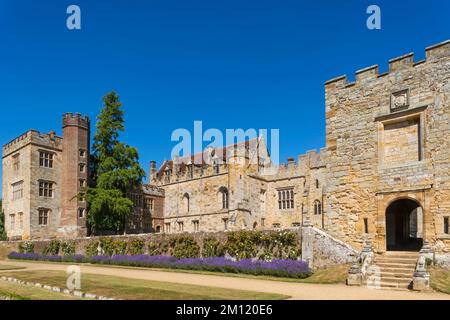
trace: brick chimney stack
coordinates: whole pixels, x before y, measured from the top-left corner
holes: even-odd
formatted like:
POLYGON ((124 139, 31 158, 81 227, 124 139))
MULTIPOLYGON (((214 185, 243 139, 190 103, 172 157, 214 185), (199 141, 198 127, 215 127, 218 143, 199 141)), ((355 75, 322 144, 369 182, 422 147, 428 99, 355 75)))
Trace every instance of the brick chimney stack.
POLYGON ((153 184, 151 183, 156 180, 156 172, 157 174, 156 166, 156 162, 155 160, 151 160, 150 163, 149 181, 149 184, 153 184))

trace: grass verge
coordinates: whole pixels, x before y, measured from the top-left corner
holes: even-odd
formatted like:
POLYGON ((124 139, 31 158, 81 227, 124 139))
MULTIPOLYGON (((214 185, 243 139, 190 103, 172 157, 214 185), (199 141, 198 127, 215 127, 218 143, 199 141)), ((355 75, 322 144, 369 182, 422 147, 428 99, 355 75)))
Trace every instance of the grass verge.
POLYGON ((430 284, 433 289, 447 294, 450 294, 450 270, 445 269, 440 267, 431 267, 429 270, 431 283, 430 284))
MULTIPOLYGON (((181 284, 164 282, 132 279, 119 277, 89 274, 82 274, 81 279, 81 290, 87 292, 109 297, 131 300, 266 300, 285 299, 290 297, 285 295, 230 289, 218 288, 205 286, 181 284)), ((53 286, 65 287, 67 276, 66 272, 58 271, 19 271, 12 273, 2 273, 2 275, 11 276, 26 281, 37 282, 53 286)))
POLYGON ((234 273, 226 273, 209 271, 205 271, 181 269, 152 268, 114 265, 107 265, 79 263, 37 261, 29 260, 25 261, 21 260, 9 260, 12 261, 16 261, 39 264, 46 263, 52 264, 81 265, 88 265, 94 267, 109 268, 126 269, 151 270, 165 272, 169 272, 193 274, 199 274, 220 276, 227 277, 245 278, 286 282, 306 283, 329 284, 345 283, 350 266, 349 264, 339 265, 317 270, 309 277, 304 279, 288 278, 259 275, 254 275, 234 273))
POLYGON ((73 296, 60 293, 53 292, 45 289, 23 285, 15 283, 12 283, 0 280, 0 296, 8 298, 12 300, 75 300, 80 299, 73 296))

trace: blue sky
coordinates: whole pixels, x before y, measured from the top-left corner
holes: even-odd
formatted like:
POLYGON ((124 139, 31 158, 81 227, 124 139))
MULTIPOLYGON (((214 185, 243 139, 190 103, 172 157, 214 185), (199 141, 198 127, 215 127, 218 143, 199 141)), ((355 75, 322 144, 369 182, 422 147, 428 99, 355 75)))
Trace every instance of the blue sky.
POLYGON ((143 167, 147 170, 149 161, 154 158, 159 164, 168 157, 175 143, 170 140, 172 131, 177 128, 193 129, 193 120, 202 120, 204 128, 280 128, 280 159, 299 155, 310 149, 323 147, 325 143, 324 81, 345 73, 352 79, 356 70, 374 64, 380 64, 380 72, 386 71, 388 59, 413 51, 417 61, 425 57, 425 47, 450 38, 450 1, 375 1, 347 0, 343 1, 223 0, 96 1, 0 0, 0 93, 3 119, 0 131, 2 144, 31 128, 46 132, 54 130, 61 134, 61 116, 63 112, 80 112, 88 115, 94 120, 102 105, 101 97, 114 88, 120 95, 126 115, 126 131, 121 137, 129 144, 138 147, 143 167), (66 28, 66 7, 71 4, 80 5, 82 30, 71 31, 66 28), (366 29, 366 9, 372 3, 381 7, 382 30, 366 29))

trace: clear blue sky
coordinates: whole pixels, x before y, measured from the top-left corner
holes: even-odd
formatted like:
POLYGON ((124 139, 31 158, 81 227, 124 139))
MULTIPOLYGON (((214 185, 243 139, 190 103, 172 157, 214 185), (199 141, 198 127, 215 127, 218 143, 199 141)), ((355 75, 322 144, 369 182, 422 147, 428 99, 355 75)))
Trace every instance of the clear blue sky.
POLYGON ((194 0, 104 1, 84 0, 62 1, 38 0, 0 0, 0 93, 2 112, 0 134, 2 144, 31 128, 46 132, 54 130, 61 134, 61 116, 63 112, 80 112, 88 115, 94 120, 102 105, 101 97, 114 88, 120 95, 126 115, 126 132, 121 139, 139 148, 142 164, 147 171, 150 159, 160 161, 170 157, 170 152, 175 143, 170 141, 171 132, 178 127, 192 129, 194 120, 202 120, 205 128, 280 128, 281 159, 303 153, 307 150, 323 147, 325 143, 324 96, 324 81, 345 73, 352 79, 356 70, 374 64, 379 64, 381 72, 387 71, 387 60, 414 50, 417 60, 425 58, 425 47, 450 38, 450 4, 449 0, 433 1, 373 1, 351 0, 340 1, 194 0), (66 7, 71 4, 80 5, 82 14, 82 30, 70 32, 66 27, 66 7), (366 9, 371 3, 381 6, 382 30, 366 29, 366 9))

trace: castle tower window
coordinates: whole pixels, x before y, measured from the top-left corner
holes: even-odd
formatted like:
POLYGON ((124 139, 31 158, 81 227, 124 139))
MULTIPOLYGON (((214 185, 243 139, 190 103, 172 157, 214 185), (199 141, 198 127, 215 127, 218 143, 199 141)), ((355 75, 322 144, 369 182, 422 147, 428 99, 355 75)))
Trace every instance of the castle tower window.
POLYGON ((43 197, 47 197, 52 198, 53 196, 54 190, 54 186, 53 182, 43 181, 39 181, 39 196, 43 197))
POLYGON ((12 192, 13 200, 21 199, 23 196, 23 181, 22 181, 12 184, 12 192))
POLYGON ((317 199, 314 203, 314 214, 317 215, 321 215, 322 213, 322 206, 320 201, 318 200, 317 199))
POLYGON ((16 215, 12 214, 10 216, 10 228, 11 230, 15 230, 15 216, 16 215))
POLYGON ((194 232, 198 232, 199 230, 199 220, 194 220, 192 221, 193 225, 194 232))
POLYGON ((447 235, 450 233, 449 230, 449 217, 444 217, 444 234, 448 234, 447 235))
POLYGON ((185 193, 183 196, 183 201, 182 199, 183 207, 183 211, 184 213, 188 213, 190 210, 190 198, 188 193, 185 193))
POLYGON ((287 188, 289 189, 278 190, 278 205, 280 210, 290 209, 294 209, 294 193, 293 188, 287 188))
POLYGON ((79 157, 84 158, 86 154, 86 151, 84 149, 80 149, 79 152, 79 157))
POLYGON ((53 168, 53 160, 54 154, 49 152, 44 151, 40 151, 39 154, 39 166, 42 167, 49 168, 53 168))
POLYGON ((220 165, 216 162, 214 162, 214 172, 215 174, 219 174, 220 172, 220 165))
POLYGON ((265 218, 261 218, 261 227, 265 227, 265 218))
POLYGON ((188 164, 187 168, 188 170, 188 176, 189 178, 193 178, 193 164, 188 164))
POLYGON ((86 187, 86 181, 87 180, 81 179, 80 178, 79 183, 80 188, 86 187))
POLYGON ((18 214, 18 218, 19 228, 21 230, 23 230, 23 212, 19 212, 18 214))
POLYGON ((320 188, 319 187, 319 180, 317 179, 315 180, 316 184, 316 189, 320 188))
POLYGON ((83 163, 82 163, 80 164, 79 165, 79 171, 80 173, 84 173, 85 171, 85 167, 87 166, 83 163))
POLYGON ((41 225, 48 225, 48 218, 50 210, 48 209, 42 208, 38 210, 38 224, 41 225))
POLYGON ((223 218, 222 221, 223 219, 224 226, 224 230, 228 230, 228 218, 223 218))
POLYGON ((178 232, 183 232, 184 228, 184 224, 185 223, 181 222, 176 223, 178 224, 178 232))
POLYGON ((18 171, 20 167, 20 154, 18 153, 13 156, 13 167, 14 171, 18 171))
POLYGON ((369 233, 368 226, 368 218, 364 218, 364 233, 368 234, 369 233))
POLYGON ((79 208, 78 211, 79 218, 83 218, 85 215, 85 209, 83 208, 79 208))
POLYGON ((221 187, 219 190, 219 195, 221 199, 222 203, 222 209, 228 209, 229 207, 229 196, 228 189, 224 187, 221 187))

